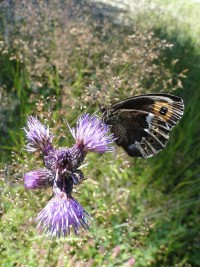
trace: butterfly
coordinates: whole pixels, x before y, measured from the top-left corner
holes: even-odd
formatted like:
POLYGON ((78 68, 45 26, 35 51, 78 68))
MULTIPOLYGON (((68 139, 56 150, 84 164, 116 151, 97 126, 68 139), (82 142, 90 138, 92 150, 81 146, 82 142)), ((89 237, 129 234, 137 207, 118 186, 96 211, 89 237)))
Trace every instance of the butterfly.
POLYGON ((129 156, 134 157, 148 158, 155 155, 166 146, 166 144, 169 138, 169 134, 172 129, 183 116, 184 107, 183 100, 176 96, 168 94, 146 94, 128 98, 118 102, 110 106, 100 106, 100 110, 103 112, 102 117, 105 123, 110 126, 110 130, 114 135, 115 141, 117 145, 123 147, 129 156))

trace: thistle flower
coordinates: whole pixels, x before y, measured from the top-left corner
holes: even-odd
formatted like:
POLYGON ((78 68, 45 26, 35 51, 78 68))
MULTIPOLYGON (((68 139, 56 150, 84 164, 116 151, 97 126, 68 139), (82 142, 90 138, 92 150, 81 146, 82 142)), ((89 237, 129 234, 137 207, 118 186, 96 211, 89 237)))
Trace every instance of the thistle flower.
POLYGON ((109 127, 105 124, 104 124, 102 120, 96 116, 90 116, 89 114, 85 114, 81 116, 80 116, 77 122, 77 124, 76 128, 71 128, 71 132, 73 136, 76 141, 76 146, 81 147, 84 151, 91 152, 104 153, 107 151, 113 151, 113 147, 109 145, 113 143, 113 134, 108 135, 109 131, 109 127))
POLYGON ((25 174, 24 177, 24 186, 28 189, 36 189, 49 187, 53 185, 54 176, 51 171, 47 170, 49 169, 43 168, 45 169, 40 169, 31 171, 25 174))
POLYGON ((75 200, 72 196, 68 196, 63 192, 55 194, 45 207, 39 214, 36 221, 39 221, 38 227, 39 229, 43 228, 47 233, 51 235, 55 235, 59 237, 61 236, 65 236, 70 233, 71 226, 74 230, 74 234, 78 234, 78 230, 82 227, 87 230, 88 226, 88 221, 86 216, 90 216, 82 207, 77 200, 75 200))
POLYGON ((41 124, 37 119, 32 116, 28 117, 27 129, 24 127, 28 143, 26 147, 29 152, 33 152, 37 150, 42 152, 44 163, 46 168, 30 171, 24 175, 24 184, 27 189, 39 189, 52 186, 53 192, 53 197, 39 214, 37 218, 39 228, 47 229, 45 230, 52 235, 61 236, 65 236, 70 233, 70 229, 73 228, 76 235, 81 227, 87 229, 89 225, 88 222, 89 215, 78 202, 72 196, 73 187, 83 181, 84 177, 83 173, 78 168, 84 160, 88 152, 104 153, 107 151, 111 151, 114 149, 110 146, 113 141, 113 135, 108 135, 109 129, 97 116, 90 116, 88 113, 79 117, 75 128, 70 129, 73 136, 76 142, 72 148, 65 148, 55 149, 52 144, 53 136, 48 127, 41 124))
POLYGON ((27 146, 26 147, 27 151, 32 152, 36 152, 34 151, 39 150, 43 152, 43 153, 47 153, 52 147, 52 142, 53 136, 49 131, 49 127, 44 127, 46 126, 42 125, 38 119, 33 117, 34 116, 30 116, 28 117, 27 128, 29 129, 24 128, 28 142, 27 146))

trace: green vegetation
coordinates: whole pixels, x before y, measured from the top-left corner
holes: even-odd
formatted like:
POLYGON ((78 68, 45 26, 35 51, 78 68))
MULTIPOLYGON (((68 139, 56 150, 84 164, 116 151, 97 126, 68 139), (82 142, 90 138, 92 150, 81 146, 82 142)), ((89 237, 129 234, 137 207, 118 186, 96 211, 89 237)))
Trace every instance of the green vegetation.
MULTIPOLYGON (((67 10, 63 2, 53 1, 47 5, 43 3, 23 5, 20 0, 13 4, 7 5, 2 1, 0 12, 0 100, 0 146, 1 152, 0 203, 0 266, 4 267, 21 266, 33 267, 90 266, 134 266, 140 267, 153 266, 173 266, 180 267, 199 266, 200 258, 198 253, 200 240, 198 218, 199 214, 200 168, 199 134, 200 130, 200 114, 199 110, 200 92, 200 60, 199 56, 200 48, 195 35, 188 32, 184 25, 173 27, 173 21, 167 20, 168 14, 161 20, 152 23, 153 30, 142 19, 133 27, 114 26, 108 19, 100 17, 94 21, 87 5, 77 7, 72 0, 67 10), (43 121, 48 124, 55 135, 55 145, 60 146, 70 146, 73 141, 66 124, 66 119, 73 127, 78 116, 85 112, 95 112, 98 108, 97 100, 90 90, 94 91, 100 101, 112 102, 136 94, 152 92, 167 92, 179 95, 183 98, 186 106, 184 117, 172 132, 170 140, 166 148, 155 157, 147 160, 129 158, 119 148, 116 153, 102 156, 91 154, 86 160, 91 163, 83 169, 86 179, 77 191, 79 201, 93 217, 90 230, 86 232, 80 232, 79 236, 72 235, 64 239, 54 239, 38 233, 34 219, 46 203, 51 195, 51 191, 26 191, 23 186, 23 174, 29 170, 34 169, 39 160, 24 151, 25 138, 23 130, 28 114, 36 115, 43 121)), ((197 24, 194 33, 199 29, 197 24)))

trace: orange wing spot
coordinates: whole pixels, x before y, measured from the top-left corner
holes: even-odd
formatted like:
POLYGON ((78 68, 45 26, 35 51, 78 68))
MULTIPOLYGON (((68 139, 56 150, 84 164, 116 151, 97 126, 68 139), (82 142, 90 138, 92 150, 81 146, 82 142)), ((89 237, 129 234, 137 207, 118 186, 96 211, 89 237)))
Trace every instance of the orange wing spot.
POLYGON ((171 104, 165 102, 159 101, 155 101, 155 102, 152 107, 153 107, 153 113, 159 117, 160 117, 164 120, 166 121, 170 120, 174 112, 173 113, 173 108, 171 104), (166 110, 165 114, 162 114, 162 110, 166 110))

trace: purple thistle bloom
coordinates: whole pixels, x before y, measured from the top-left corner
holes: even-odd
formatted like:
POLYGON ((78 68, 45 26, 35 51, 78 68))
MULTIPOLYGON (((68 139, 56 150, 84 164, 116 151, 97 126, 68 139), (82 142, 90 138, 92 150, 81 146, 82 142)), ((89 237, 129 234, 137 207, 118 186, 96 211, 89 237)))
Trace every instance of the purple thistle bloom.
POLYGON ((53 192, 53 197, 39 214, 37 218, 39 222, 38 227, 42 226, 44 228, 53 235, 61 236, 65 236, 70 233, 70 229, 73 228, 76 235, 81 227, 88 229, 88 219, 89 215, 77 201, 72 196, 73 187, 83 181, 84 177, 83 173, 78 168, 84 160, 88 152, 104 153, 107 151, 113 151, 113 147, 109 146, 113 143, 113 135, 109 134, 109 128, 103 123, 101 119, 94 115, 84 114, 78 120, 75 128, 70 129, 72 134, 75 139, 76 143, 72 148, 65 148, 55 149, 52 144, 53 135, 49 132, 49 128, 41 124, 40 121, 33 117, 32 116, 28 117, 27 129, 24 128, 28 142, 26 147, 29 152, 33 152, 37 150, 41 151, 46 168, 30 171, 24 175, 24 184, 26 188, 31 189, 44 188, 52 186, 53 192))
POLYGON ((40 169, 31 171, 25 174, 24 177, 24 186, 28 189, 34 189, 45 188, 49 187, 53 185, 54 177, 54 176, 51 171, 48 171, 50 170, 43 168, 45 169, 40 169))
POLYGON ((77 124, 76 128, 71 128, 71 132, 73 136, 76 141, 76 145, 79 147, 83 147, 83 150, 87 152, 91 152, 104 153, 107 151, 113 151, 113 147, 109 145, 113 143, 113 134, 108 135, 109 131, 109 127, 105 124, 104 124, 102 120, 95 115, 93 116, 88 115, 90 114, 84 114, 78 118, 77 124))
POLYGON ((48 150, 52 148, 52 142, 53 136, 49 131, 49 127, 46 127, 43 125, 41 123, 38 119, 33 117, 34 116, 29 116, 28 119, 27 125, 28 129, 24 128, 28 142, 26 149, 30 152, 35 152, 36 150, 40 150, 44 153, 47 153, 48 150))
POLYGON ((78 230, 82 227, 87 230, 88 226, 88 222, 86 216, 90 216, 82 207, 72 196, 68 196, 63 192, 55 194, 45 207, 39 214, 36 221, 39 221, 38 227, 39 229, 43 228, 51 235, 55 235, 59 237, 61 236, 65 236, 70 233, 70 228, 73 228, 75 234, 78 234, 78 230))

